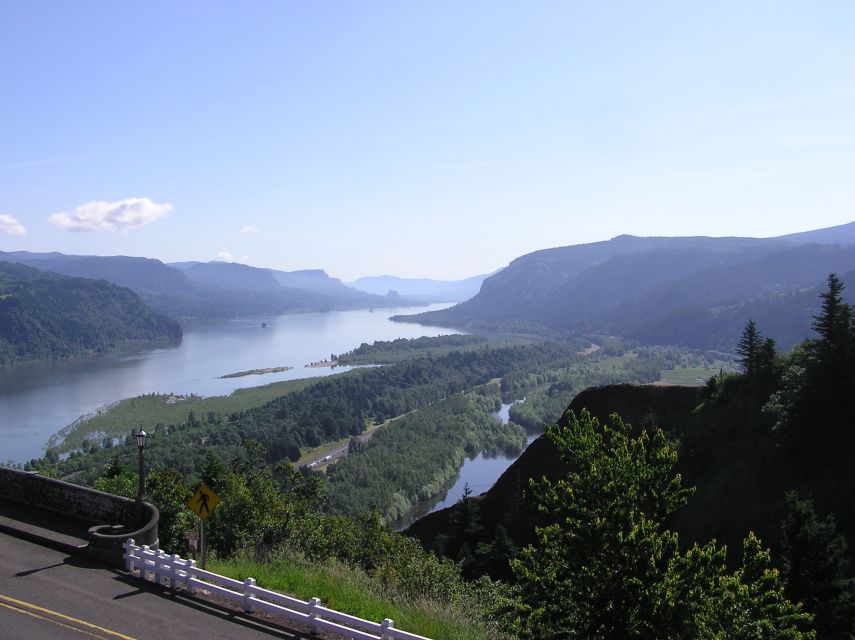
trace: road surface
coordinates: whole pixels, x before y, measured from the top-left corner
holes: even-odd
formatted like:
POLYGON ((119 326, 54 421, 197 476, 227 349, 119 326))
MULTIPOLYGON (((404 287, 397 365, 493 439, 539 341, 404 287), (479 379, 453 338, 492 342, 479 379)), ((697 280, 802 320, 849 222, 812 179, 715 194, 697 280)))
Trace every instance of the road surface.
POLYGON ((0 534, 0 638, 8 640, 161 640, 168 638, 219 640, 260 640, 306 638, 311 636, 293 633, 255 618, 151 584, 99 565, 4 534, 0 534))

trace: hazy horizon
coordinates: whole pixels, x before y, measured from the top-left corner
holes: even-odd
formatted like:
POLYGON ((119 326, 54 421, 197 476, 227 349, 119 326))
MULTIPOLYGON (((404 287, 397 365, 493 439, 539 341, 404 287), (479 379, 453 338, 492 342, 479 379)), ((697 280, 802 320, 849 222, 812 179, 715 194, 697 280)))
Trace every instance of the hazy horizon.
POLYGON ((545 2, 303 3, 268 0, 245 6, 198 2, 133 5, 80 2, 7 3, 0 8, 0 75, 7 97, 0 106, 0 250, 152 257, 165 262, 227 260, 285 271, 320 269, 346 282, 373 275, 455 280, 495 271, 521 255, 551 247, 607 240, 615 236, 777 236, 855 221, 855 92, 846 81, 855 76, 855 6, 851 3, 611 3, 607 5, 545 2))
MULTIPOLYGON (((505 268, 509 264, 504 264, 489 272, 466 274, 444 278, 435 277, 430 275, 417 275, 402 276, 395 273, 369 273, 361 274, 349 279, 340 277, 321 266, 313 266, 299 267, 292 269, 280 269, 262 264, 253 264, 233 259, 229 261, 215 259, 211 260, 160 260, 166 264, 177 264, 189 262, 205 263, 209 262, 234 263, 262 269, 268 269, 284 271, 306 271, 321 270, 326 272, 328 276, 339 279, 345 284, 351 284, 361 279, 374 278, 395 278, 411 280, 459 281, 482 276, 489 276, 505 268)), ((121 254, 109 253, 100 253, 96 252, 88 255, 104 257, 113 257, 121 254)), ((771 236, 755 236, 759 238, 772 238, 788 234, 779 234, 771 236)), ((817 230, 805 228, 791 233, 797 233, 817 230)), ((153 258, 153 256, 136 255, 127 257, 153 258)), ((592 243, 610 240, 614 237, 601 240, 593 240, 592 243)), ((544 249, 557 248, 550 246, 534 250, 535 252, 544 249)), ((33 253, 50 253, 48 252, 39 252, 31 251, 33 253)), ((843 224, 855 223, 854 220, 843 224)), ((30 251, 26 248, 18 251, 30 251)), ((515 256, 512 261, 521 256, 515 256)))

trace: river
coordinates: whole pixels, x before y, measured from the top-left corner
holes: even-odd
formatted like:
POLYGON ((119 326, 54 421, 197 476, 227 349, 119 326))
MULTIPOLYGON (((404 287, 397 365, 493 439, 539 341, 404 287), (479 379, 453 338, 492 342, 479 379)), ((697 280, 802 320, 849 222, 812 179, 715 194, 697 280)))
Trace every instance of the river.
POLYGON ((249 318, 196 324, 185 327, 183 340, 177 345, 161 348, 137 348, 82 358, 30 363, 0 367, 0 462, 22 462, 42 455, 48 438, 80 417, 119 400, 148 393, 198 394, 203 396, 226 395, 238 388, 256 386, 278 381, 337 373, 349 368, 305 368, 306 364, 348 351, 365 342, 461 333, 453 329, 389 321, 390 316, 446 308, 449 303, 430 306, 287 314, 275 317, 249 318), (224 379, 219 377, 231 373, 272 367, 292 367, 289 371, 224 379))
MULTIPOLYGON (((462 498, 466 485, 470 488, 472 496, 476 496, 488 491, 502 474, 519 456, 508 456, 504 455, 488 456, 480 452, 475 458, 465 460, 457 476, 444 492, 430 499, 415 504, 407 515, 391 524, 398 530, 403 530, 411 524, 428 514, 453 505, 462 498)), ((492 414, 506 425, 509 420, 509 410, 512 404, 503 404, 500 411, 492 414)), ((528 435, 523 451, 540 435, 528 435)))

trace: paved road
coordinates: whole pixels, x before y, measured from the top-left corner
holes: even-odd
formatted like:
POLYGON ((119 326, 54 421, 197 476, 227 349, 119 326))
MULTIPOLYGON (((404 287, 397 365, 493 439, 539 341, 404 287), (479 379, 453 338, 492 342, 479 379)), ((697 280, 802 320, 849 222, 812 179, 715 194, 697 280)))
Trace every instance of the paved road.
POLYGON ((122 573, 0 533, 0 637, 4 640, 79 640, 83 639, 110 640, 160 640, 164 638, 242 640, 311 637, 291 633, 236 612, 127 577, 122 573))

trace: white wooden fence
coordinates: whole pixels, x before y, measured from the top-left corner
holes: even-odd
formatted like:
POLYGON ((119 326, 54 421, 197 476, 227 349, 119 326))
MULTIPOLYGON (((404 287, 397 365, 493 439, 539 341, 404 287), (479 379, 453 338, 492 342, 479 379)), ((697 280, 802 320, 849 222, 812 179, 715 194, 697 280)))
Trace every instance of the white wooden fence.
POLYGON ((307 602, 256 586, 254 578, 247 578, 243 582, 198 568, 195 561, 153 550, 146 546, 136 546, 133 539, 128 539, 123 545, 126 570, 131 574, 138 572, 140 579, 150 580, 162 585, 168 584, 172 589, 183 585, 189 593, 195 594, 200 588, 242 606, 245 612, 251 613, 257 610, 264 610, 291 620, 308 624, 311 632, 316 635, 321 629, 331 631, 356 640, 430 640, 425 637, 394 628, 393 621, 387 618, 380 624, 323 607, 319 598, 313 598, 307 602))

